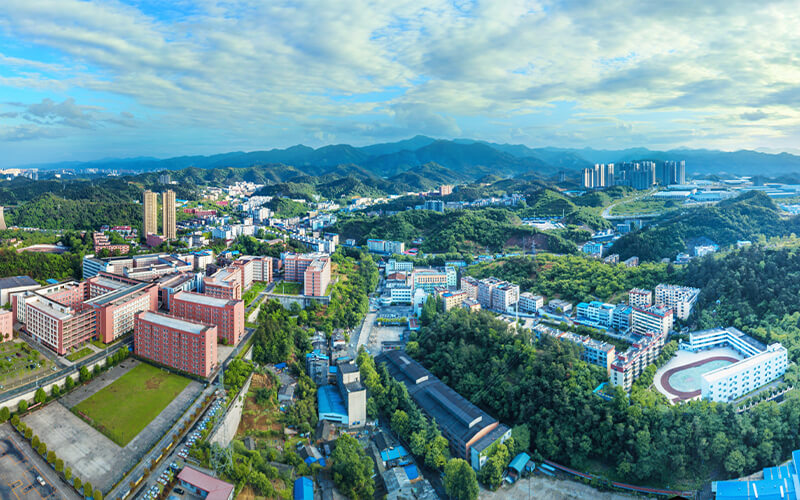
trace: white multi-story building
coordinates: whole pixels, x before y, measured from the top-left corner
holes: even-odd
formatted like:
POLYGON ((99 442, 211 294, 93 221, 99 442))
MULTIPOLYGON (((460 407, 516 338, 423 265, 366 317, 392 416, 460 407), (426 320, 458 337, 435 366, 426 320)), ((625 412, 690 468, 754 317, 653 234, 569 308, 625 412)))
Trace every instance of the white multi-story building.
POLYGON ((642 308, 649 307, 652 303, 652 291, 644 289, 635 288, 630 290, 628 295, 629 301, 629 305, 633 307, 637 307, 642 308))
POLYGON ((518 302, 520 290, 519 286, 508 282, 503 282, 492 290, 492 308, 495 310, 504 312, 512 310, 512 306, 518 302))
POLYGON ((577 305, 576 308, 577 319, 579 320, 591 322, 604 327, 611 327, 612 323, 615 306, 611 304, 603 303, 599 301, 593 301, 588 303, 582 302, 577 305))
POLYGON ((413 269, 413 262, 407 261, 398 261, 395 259, 389 259, 386 266, 385 271, 386 275, 398 272, 411 272, 413 269))
POLYGON ((412 301, 412 288, 407 286, 397 286, 389 289, 390 302, 393 304, 403 303, 404 304, 410 304, 412 301))
POLYGON ((469 276, 463 276, 460 281, 460 289, 465 292, 466 292, 469 298, 477 301, 479 284, 478 280, 473 277, 469 276))
MULTIPOLYGON (((540 295, 535 295, 529 292, 524 292, 519 295, 519 309, 524 312, 534 313, 544 306, 544 298, 540 295)), ((463 288, 463 278, 462 280, 462 290, 463 288)))
POLYGON ((448 289, 455 289, 458 285, 457 271, 455 267, 451 266, 445 266, 446 281, 448 289))
POLYGON ((613 385, 620 386, 627 391, 631 389, 633 383, 649 364, 655 361, 660 354, 665 342, 666 334, 655 331, 643 335, 628 348, 624 353, 618 354, 616 358, 610 366, 610 380, 613 385))
POLYGON ((768 346, 766 350, 736 363, 702 374, 701 379, 701 398, 716 402, 728 402, 736 399, 776 379, 784 374, 788 365, 788 351, 779 343, 775 343, 768 346))
POLYGON ((658 284, 655 289, 655 305, 673 308, 678 319, 685 320, 689 317, 693 306, 697 300, 700 290, 697 288, 677 286, 678 285, 658 284))
POLYGON ((667 335, 672 328, 674 318, 672 309, 664 306, 652 306, 645 308, 634 307, 632 315, 632 328, 635 333, 642 335, 652 332, 659 332, 667 335))

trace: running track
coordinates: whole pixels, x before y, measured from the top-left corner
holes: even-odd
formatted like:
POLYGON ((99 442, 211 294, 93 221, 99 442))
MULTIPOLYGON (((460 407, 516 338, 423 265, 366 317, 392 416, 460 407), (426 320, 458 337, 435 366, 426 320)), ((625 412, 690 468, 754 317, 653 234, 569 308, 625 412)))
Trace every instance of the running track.
POLYGON ((692 391, 688 392, 684 391, 680 391, 672 387, 669 382, 669 378, 674 374, 689 368, 700 366, 707 363, 719 360, 726 360, 735 363, 741 360, 727 356, 717 356, 696 361, 692 363, 676 367, 668 370, 662 374, 660 381, 665 390, 678 397, 678 400, 686 400, 697 396, 701 394, 701 390, 692 391))

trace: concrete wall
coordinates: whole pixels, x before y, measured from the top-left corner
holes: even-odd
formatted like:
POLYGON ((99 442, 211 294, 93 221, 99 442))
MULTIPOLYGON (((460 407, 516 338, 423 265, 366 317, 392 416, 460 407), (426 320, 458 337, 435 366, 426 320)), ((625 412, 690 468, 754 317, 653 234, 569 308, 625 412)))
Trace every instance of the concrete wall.
POLYGON ((224 448, 228 446, 235 436, 243 413, 244 401, 252 380, 252 373, 244 383, 239 393, 223 418, 209 439, 209 443, 217 443, 224 448))
MULTIPOLYGON (((24 399, 32 404, 36 392, 39 388, 33 388, 27 392, 14 396, 4 401, 0 402, 0 407, 4 406, 9 408, 9 410, 15 411, 17 408, 20 401, 24 399)), ((54 385, 58 385, 62 390, 68 376, 71 377, 77 384, 79 379, 79 372, 75 371, 54 381, 51 381, 41 386, 49 396, 54 385)), ((86 365, 90 372, 93 370, 95 365, 104 365, 106 361, 106 357, 91 364, 86 365)))

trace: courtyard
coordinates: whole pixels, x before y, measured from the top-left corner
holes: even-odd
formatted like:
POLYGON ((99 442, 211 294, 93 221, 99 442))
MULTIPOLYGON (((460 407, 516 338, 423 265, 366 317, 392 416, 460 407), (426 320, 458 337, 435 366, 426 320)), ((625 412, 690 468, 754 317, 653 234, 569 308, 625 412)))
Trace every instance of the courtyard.
POLYGON ((702 375, 713 370, 735 363, 742 359, 742 355, 733 349, 726 347, 724 348, 716 348, 700 351, 696 353, 682 350, 678 350, 673 358, 656 372, 654 379, 654 383, 657 390, 668 398, 670 402, 675 403, 682 401, 700 398, 701 392, 702 375))

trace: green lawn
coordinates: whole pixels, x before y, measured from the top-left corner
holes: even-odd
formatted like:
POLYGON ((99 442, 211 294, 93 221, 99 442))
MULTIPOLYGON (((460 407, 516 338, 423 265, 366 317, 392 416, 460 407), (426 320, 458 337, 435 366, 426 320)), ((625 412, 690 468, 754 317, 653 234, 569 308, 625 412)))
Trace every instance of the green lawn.
POLYGON ((253 282, 251 288, 244 294, 243 299, 245 303, 245 307, 249 306, 267 286, 269 284, 265 282, 253 282))
POLYGON ((73 352, 65 357, 70 361, 76 361, 93 353, 94 351, 88 347, 84 347, 84 348, 78 351, 73 352))
POLYGON ((277 284, 273 292, 277 294, 294 295, 298 295, 302 294, 303 290, 303 285, 300 283, 290 282, 286 282, 284 281, 277 284))
POLYGON ((175 375, 145 363, 141 363, 111 384, 74 407, 73 411, 83 418, 89 421, 92 425, 119 445, 124 446, 129 442, 155 418, 191 381, 187 378, 175 375))

